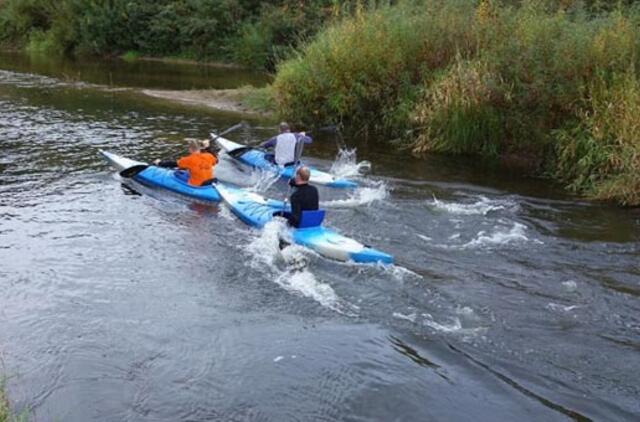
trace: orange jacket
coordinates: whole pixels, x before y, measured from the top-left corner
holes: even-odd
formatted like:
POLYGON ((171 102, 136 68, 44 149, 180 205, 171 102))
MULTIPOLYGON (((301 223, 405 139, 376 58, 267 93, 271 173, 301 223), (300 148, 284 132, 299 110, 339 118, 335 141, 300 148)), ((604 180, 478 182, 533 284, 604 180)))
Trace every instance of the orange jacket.
POLYGON ((181 169, 188 170, 190 175, 188 183, 193 186, 201 186, 202 183, 210 179, 214 179, 213 170, 213 166, 217 164, 217 160, 211 153, 195 153, 177 160, 178 167, 181 169))

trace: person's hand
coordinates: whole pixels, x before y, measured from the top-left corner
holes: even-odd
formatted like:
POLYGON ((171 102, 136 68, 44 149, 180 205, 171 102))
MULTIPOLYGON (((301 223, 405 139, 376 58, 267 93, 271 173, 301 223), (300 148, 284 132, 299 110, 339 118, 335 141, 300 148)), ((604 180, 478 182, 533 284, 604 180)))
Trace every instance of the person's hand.
POLYGON ((160 159, 157 159, 153 161, 153 164, 157 166, 159 165, 161 161, 160 159))

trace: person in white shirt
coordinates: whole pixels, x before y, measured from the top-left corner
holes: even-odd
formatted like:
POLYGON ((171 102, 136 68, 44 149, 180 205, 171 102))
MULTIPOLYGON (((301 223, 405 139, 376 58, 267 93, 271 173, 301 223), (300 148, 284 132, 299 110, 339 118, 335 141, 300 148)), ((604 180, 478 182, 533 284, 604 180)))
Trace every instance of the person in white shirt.
POLYGON ((298 149, 302 147, 303 144, 308 144, 312 143, 311 137, 307 136, 305 132, 296 133, 292 133, 289 126, 285 121, 279 124, 279 134, 260 145, 263 148, 274 148, 274 154, 265 154, 265 158, 281 166, 287 166, 297 164, 296 160, 300 158, 298 155, 298 149))

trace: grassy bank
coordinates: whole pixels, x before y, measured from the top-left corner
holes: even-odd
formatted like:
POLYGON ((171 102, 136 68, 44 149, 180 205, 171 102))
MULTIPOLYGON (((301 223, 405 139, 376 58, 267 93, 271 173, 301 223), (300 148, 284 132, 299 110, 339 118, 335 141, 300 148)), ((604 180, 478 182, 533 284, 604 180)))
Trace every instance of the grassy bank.
POLYGON ((400 138, 417 153, 435 152, 478 155, 494 161, 502 157, 519 157, 537 172, 560 180, 575 192, 628 205, 640 205, 640 9, 627 6, 605 11, 583 8, 579 2, 524 1, 517 5, 505 5, 497 1, 425 0, 407 1, 369 11, 362 10, 323 31, 295 57, 281 64, 273 85, 274 98, 283 115, 290 119, 310 124, 318 121, 340 123, 357 132, 373 132, 391 139, 400 138))
POLYGON ((19 416, 14 413, 10 407, 8 400, 4 391, 4 385, 1 379, 0 381, 0 422, 27 422, 28 418, 27 419, 26 415, 19 416))

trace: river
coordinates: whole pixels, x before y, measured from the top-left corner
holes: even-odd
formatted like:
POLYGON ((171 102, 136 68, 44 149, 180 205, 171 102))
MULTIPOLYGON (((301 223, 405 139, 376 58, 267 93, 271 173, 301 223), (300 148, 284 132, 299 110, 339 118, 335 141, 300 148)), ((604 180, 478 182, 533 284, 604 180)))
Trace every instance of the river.
MULTIPOLYGON (((389 267, 340 264, 295 247, 279 250, 272 226, 262 233, 245 227, 223 206, 207 206, 124 182, 96 155, 101 147, 140 160, 172 157, 183 152, 185 137, 201 137, 239 122, 239 115, 157 101, 123 88, 226 88, 265 81, 263 74, 178 64, 56 61, 0 53, 0 355, 9 397, 17 411, 27 410, 36 421, 335 421, 475 421, 638 420, 640 409, 640 212, 579 200, 546 181, 528 179, 469 160, 438 157, 417 160, 380 143, 348 138, 346 145, 358 153, 336 155, 342 142, 325 133, 304 151, 311 164, 343 174, 354 174, 369 161, 372 170, 359 177, 362 187, 352 193, 320 190, 331 228, 395 255, 397 264, 389 267)), ((287 188, 223 159, 217 174, 280 198, 287 188)), ((260 140, 272 134, 272 121, 253 117, 250 128, 228 136, 236 141, 260 140)))

